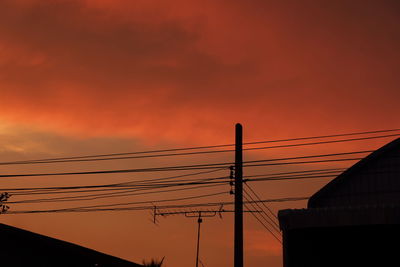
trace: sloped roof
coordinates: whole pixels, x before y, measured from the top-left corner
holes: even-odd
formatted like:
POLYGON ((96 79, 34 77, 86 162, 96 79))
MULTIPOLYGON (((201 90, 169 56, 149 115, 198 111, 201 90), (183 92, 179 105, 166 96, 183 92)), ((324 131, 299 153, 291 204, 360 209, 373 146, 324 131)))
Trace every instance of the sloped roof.
POLYGON ((11 267, 24 266, 39 266, 43 267, 52 266, 90 266, 127 267, 140 267, 141 265, 99 252, 88 248, 64 241, 0 223, 0 234, 1 238, 0 247, 0 256, 2 260, 2 265, 11 267))
MULTIPOLYGON (((377 161, 385 157, 388 153, 392 153, 394 151, 400 151, 400 138, 398 138, 380 148, 367 156, 345 171, 322 188, 311 197, 308 202, 308 208, 324 207, 324 204, 321 203, 322 199, 323 199, 334 193, 342 186, 350 180, 363 169, 371 165, 377 161)), ((373 177, 373 179, 377 179, 380 177, 373 177)), ((400 169, 400 166, 396 166, 396 168, 400 169)), ((399 179, 400 182, 400 176, 399 179)))

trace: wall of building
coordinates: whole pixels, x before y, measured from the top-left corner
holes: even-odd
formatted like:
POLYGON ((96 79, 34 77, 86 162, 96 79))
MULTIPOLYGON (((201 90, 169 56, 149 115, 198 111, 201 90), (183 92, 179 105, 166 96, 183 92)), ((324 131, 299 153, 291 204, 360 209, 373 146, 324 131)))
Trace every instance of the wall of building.
POLYGON ((318 228, 314 228, 292 229, 284 232, 284 267, 341 267, 352 266, 356 267, 375 266, 400 266, 400 256, 398 247, 398 243, 400 239, 400 229, 399 225, 367 225, 363 226, 330 227, 318 228))

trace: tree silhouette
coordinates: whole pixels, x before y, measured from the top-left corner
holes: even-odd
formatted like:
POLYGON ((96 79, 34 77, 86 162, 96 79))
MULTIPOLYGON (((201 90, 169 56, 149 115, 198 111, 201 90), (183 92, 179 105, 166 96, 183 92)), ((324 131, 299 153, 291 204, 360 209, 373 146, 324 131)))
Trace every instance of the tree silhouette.
POLYGON ((151 259, 151 260, 152 261, 148 262, 144 260, 143 261, 143 265, 146 267, 162 267, 163 262, 165 257, 164 257, 160 260, 162 261, 159 261, 155 259, 151 259))

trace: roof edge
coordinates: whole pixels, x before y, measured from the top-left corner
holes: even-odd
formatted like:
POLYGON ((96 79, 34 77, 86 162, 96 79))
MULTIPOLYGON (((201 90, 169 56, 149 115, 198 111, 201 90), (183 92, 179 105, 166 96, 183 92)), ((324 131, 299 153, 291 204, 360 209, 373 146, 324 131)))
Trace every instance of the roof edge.
POLYGON ((376 150, 350 167, 342 173, 332 180, 318 191, 309 198, 307 206, 309 208, 316 208, 315 203, 320 199, 322 195, 330 190, 339 183, 343 181, 346 177, 356 171, 381 155, 389 151, 395 147, 400 145, 400 138, 398 138, 393 140, 381 147, 376 150))
POLYGON ((3 228, 10 229, 10 230, 23 232, 30 235, 36 236, 47 239, 53 240, 57 242, 63 243, 69 246, 75 247, 83 250, 90 251, 99 255, 105 256, 117 260, 127 263, 132 264, 134 264, 138 266, 143 266, 139 264, 122 258, 105 253, 94 249, 90 248, 74 243, 56 238, 42 234, 38 233, 28 230, 10 225, 2 223, 0 223, 0 231, 2 227, 3 228))

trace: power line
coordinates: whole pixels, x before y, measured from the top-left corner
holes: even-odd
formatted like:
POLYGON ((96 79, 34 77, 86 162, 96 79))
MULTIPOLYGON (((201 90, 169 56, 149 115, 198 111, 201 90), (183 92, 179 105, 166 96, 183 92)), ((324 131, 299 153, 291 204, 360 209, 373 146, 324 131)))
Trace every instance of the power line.
POLYGON ((4 191, 23 191, 46 190, 58 190, 75 189, 94 188, 117 187, 129 186, 130 185, 146 183, 146 182, 163 181, 170 180, 178 178, 194 176, 216 172, 224 169, 226 168, 219 168, 221 169, 217 169, 209 171, 204 171, 186 174, 170 176, 152 179, 132 180, 127 182, 107 184, 97 185, 84 185, 76 186, 54 187, 42 187, 20 188, 11 188, 1 189, 4 191))
POLYGON ((360 160, 364 158, 345 158, 343 159, 332 159, 322 160, 308 161, 292 162, 274 163, 259 164, 245 165, 242 167, 253 167, 272 166, 288 165, 303 164, 308 164, 319 163, 332 162, 349 161, 360 160))
MULTIPOLYGON (((217 177, 215 178, 209 178, 193 180, 185 180, 175 181, 160 183, 154 184, 156 183, 142 184, 136 184, 121 186, 109 187, 99 188, 95 186, 92 188, 87 188, 89 189, 76 191, 79 187, 74 188, 76 189, 68 189, 68 187, 57 189, 49 190, 45 190, 45 188, 42 190, 24 191, 20 191, 16 193, 13 193, 13 195, 39 194, 70 193, 96 192, 101 191, 114 191, 132 189, 142 190, 162 188, 166 187, 181 186, 197 185, 202 184, 218 184, 225 183, 228 181, 226 177, 217 177), (213 181, 216 180, 221 180, 220 178, 226 179, 226 181, 213 181)), ((7 192, 12 192, 11 190, 7 192)))
MULTIPOLYGON (((40 199, 28 200, 13 202, 8 203, 33 203, 39 201, 47 201, 52 202, 57 200, 64 201, 91 200, 113 197, 120 197, 142 195, 158 193, 172 192, 202 188, 218 187, 226 184, 230 181, 228 180, 217 183, 211 184, 207 183, 203 183, 170 185, 166 185, 153 188, 123 188, 95 190, 64 191, 48 192, 30 192, 11 194, 13 196, 35 195, 40 194, 50 195, 53 194, 66 194, 87 193, 91 193, 109 191, 119 191, 117 192, 94 194, 89 194, 74 196, 70 196, 54 198, 48 198, 40 199), (163 190, 159 190, 159 188, 171 187, 175 187, 177 186, 185 186, 184 188, 163 190), (153 190, 157 188, 157 191, 144 192, 136 193, 139 191, 144 191, 153 190), (199 186, 197 184, 205 184, 199 186), (192 187, 187 186, 197 185, 192 187)), ((306 179, 334 178, 337 175, 311 175, 313 176, 275 177, 270 177, 248 178, 245 179, 245 182, 270 181, 295 180, 306 179)))
POLYGON ((289 157, 283 158, 267 159, 259 160, 247 161, 243 163, 251 163, 266 162, 281 161, 288 160, 305 159, 312 158, 327 157, 342 156, 346 155, 363 154, 372 152, 375 150, 366 150, 362 151, 354 151, 350 152, 334 153, 327 154, 309 155, 303 156, 289 157))
MULTIPOLYGON (((245 184, 245 185, 253 194, 257 200, 261 200, 261 199, 255 191, 246 183, 245 184)), ((277 221, 278 218, 272 211, 265 203, 262 203, 262 204, 269 212, 277 221)), ((279 228, 279 227, 276 223, 275 225, 279 228)), ((271 221, 275 221, 273 220, 271 219, 271 221)), ((258 203, 257 204, 258 206, 258 203)))
MULTIPOLYGON (((183 185, 187 187, 177 189, 161 190, 146 192, 141 192, 137 193, 137 191, 150 190, 155 190, 153 189, 125 189, 121 192, 116 192, 110 193, 83 195, 54 198, 36 199, 19 201, 11 202, 7 202, 10 204, 29 203, 44 202, 60 202, 71 201, 86 200, 90 200, 113 197, 130 196, 153 194, 156 193, 173 192, 185 190, 191 190, 201 188, 208 188, 221 186, 228 182, 227 178, 225 181, 218 184, 189 187, 191 185, 183 185)), ((306 176, 301 176, 297 175, 289 176, 281 176, 259 177, 256 175, 259 178, 246 178, 244 182, 271 181, 293 180, 302 179, 312 179, 329 178, 333 178, 337 175, 322 175, 310 174, 306 176)), ((261 199, 247 183, 246 185, 253 193, 257 199, 261 199)), ((264 205, 266 209, 270 212, 272 216, 277 217, 266 205, 264 205)), ((72 191, 70 192, 55 192, 58 193, 79 193, 83 191, 72 191)), ((28 195, 31 193, 25 193, 21 195, 28 195)), ((167 185, 159 188, 169 187, 167 185)), ((50 193, 42 193, 45 194, 53 194, 52 192, 50 193)))
POLYGON ((337 169, 327 169, 304 171, 283 172, 275 173, 260 174, 254 175, 247 175, 246 178, 254 178, 261 177, 266 178, 264 177, 270 178, 274 178, 297 177, 307 175, 329 174, 339 174, 345 170, 344 168, 339 168, 337 169))
MULTIPOLYGON (((122 211, 134 211, 153 210, 155 205, 150 205, 148 206, 136 206, 132 207, 110 208, 104 208, 82 209, 71 208, 65 209, 60 209, 38 210, 31 210, 9 211, 3 214, 18 214, 41 213, 46 213, 69 212, 89 212, 122 211)), ((201 207, 212 207, 224 205, 233 205, 235 202, 210 202, 206 203, 197 203, 177 205, 157 205, 157 208, 162 209, 190 208, 201 207)), ((255 202, 259 203, 263 202, 268 203, 275 203, 293 201, 301 201, 306 200, 310 197, 289 197, 287 198, 268 199, 257 201, 245 201, 244 204, 255 203, 255 202)))
MULTIPOLYGON (((97 161, 120 160, 131 159, 154 158, 161 157, 182 156, 208 154, 228 152, 234 151, 234 148, 229 150, 220 150, 206 151, 194 152, 176 153, 162 154, 150 155, 134 156, 112 157, 99 158, 79 159, 69 159, 59 160, 55 159, 41 160, 16 161, 6 162, 0 162, 0 165, 10 165, 43 164, 61 163, 76 162, 90 162, 97 161)), ((280 147, 286 147, 287 145, 283 146, 279 146, 259 148, 248 148, 243 150, 253 150, 273 148, 280 147)), ((295 146, 310 145, 314 143, 308 143, 306 144, 293 144, 289 146, 295 146)), ((373 138, 379 138, 378 136, 373 138)))
MULTIPOLYGON (((185 188, 164 190, 159 190, 151 192, 138 192, 136 191, 150 190, 154 190, 154 188, 136 189, 138 188, 130 189, 123 188, 111 189, 113 190, 122 189, 122 192, 117 192, 97 194, 89 194, 85 195, 71 196, 55 198, 34 199, 10 202, 10 204, 29 203, 54 202, 76 201, 87 200, 92 200, 96 199, 113 197, 130 196, 152 194, 156 193, 169 192, 174 192, 184 190, 190 190, 199 188, 214 187, 224 185, 224 183, 220 183, 222 184, 206 185, 187 187, 192 185, 185 185, 185 188)), ((299 179, 322 178, 332 178, 332 175, 315 175, 315 173, 308 174, 308 176, 304 176, 304 170, 301 175, 296 174, 289 176, 280 176, 272 175, 265 177, 260 177, 260 175, 247 176, 250 177, 259 177, 252 179, 247 177, 246 181, 261 181, 276 180, 299 179)), ((41 194, 49 194, 60 193, 67 194, 65 193, 74 194, 84 192, 88 192, 92 193, 94 190, 82 190, 80 191, 52 192, 41 192, 41 194)), ((12 194, 14 195, 32 195, 32 192, 28 192, 26 193, 12 194)), ((218 177, 216 178, 210 178, 204 180, 210 180, 215 179, 224 178, 226 183, 228 180, 224 177, 218 177)), ((168 185, 164 185, 156 188, 170 187, 168 185)), ((248 184, 250 190, 254 192, 248 184)), ((267 207, 266 208, 275 216, 267 207)), ((331 169, 326 169, 322 171, 329 170, 331 169)), ((318 170, 311 170, 312 171, 320 171, 318 170)), ((101 190, 102 193, 106 190, 101 190)), ((309 171, 306 172, 310 173, 310 170, 309 171)))
MULTIPOLYGON (((80 156, 50 158, 16 161, 0 162, 0 165, 32 164, 46 164, 55 163, 78 162, 83 162, 128 159, 148 158, 161 157, 178 156, 216 153, 231 152, 235 149, 222 150, 204 151, 189 152, 148 155, 143 155, 144 154, 161 153, 177 151, 181 151, 205 149, 227 147, 234 146, 234 144, 225 144, 223 145, 201 146, 197 147, 179 148, 133 152, 103 154, 80 156), (142 156, 126 156, 128 155, 140 155, 142 156)), ((274 140, 250 142, 243 144, 248 145, 293 141, 317 139, 338 137, 359 135, 381 133, 399 131, 400 129, 393 129, 389 130, 385 130, 364 132, 341 134, 318 136, 274 140)), ((265 147, 246 148, 243 150, 255 150, 276 148, 280 148, 312 145, 342 142, 356 141, 380 138, 399 136, 400 134, 389 134, 391 135, 386 135, 367 137, 347 139, 325 141, 305 143, 273 146, 265 147)))
MULTIPOLYGON (((255 213, 251 213, 256 220, 273 236, 278 242, 282 243, 281 241, 270 228, 266 225, 265 224, 262 220, 257 217, 255 213)), ((247 202, 243 202, 244 206, 248 209, 249 209, 247 204, 245 203, 247 202)), ((247 198, 244 196, 243 196, 247 201, 248 202, 249 202, 247 198)))
POLYGON ((336 175, 315 175, 311 176, 306 176, 288 177, 279 177, 275 178, 265 177, 256 178, 252 179, 253 178, 245 179, 245 182, 249 182, 264 181, 275 181, 292 180, 296 180, 311 179, 330 178, 334 178, 338 176, 336 175))
POLYGON ((223 167, 228 168, 231 163, 218 163, 214 164, 202 164, 194 165, 176 166, 172 166, 153 168, 124 169, 114 170, 87 171, 85 172, 72 172, 50 173, 41 173, 19 174, 6 174, 0 175, 0 178, 21 177, 26 177, 49 176, 55 176, 78 175, 83 175, 104 174, 127 173, 153 172, 168 171, 179 171, 192 170, 211 169, 215 170, 223 167))
MULTIPOLYGON (((69 194, 83 193, 90 192, 88 193, 98 192, 102 192, 111 190, 113 191, 118 190, 119 192, 106 193, 96 194, 90 194, 74 196, 70 196, 55 198, 46 198, 42 199, 26 200, 14 202, 8 202, 11 203, 30 203, 40 201, 49 201, 51 202, 59 200, 62 201, 90 200, 113 197, 130 196, 142 195, 168 192, 172 192, 202 188, 218 187, 227 184, 229 180, 225 178, 225 181, 215 184, 208 184, 197 186, 193 186, 201 183, 189 184, 181 184, 165 185, 153 188, 124 188, 93 190, 65 191, 31 193, 31 192, 12 194, 18 196, 38 194, 69 194), (171 187, 175 187, 177 186, 185 186, 184 188, 164 190, 159 190, 159 188, 171 187), (154 190, 157 189, 157 191, 143 192, 136 193, 139 191, 143 191, 154 190)), ((245 182, 264 181, 268 181, 298 179, 326 178, 331 178, 335 175, 313 175, 311 176, 296 176, 270 177, 246 178, 245 182)))
MULTIPOLYGON (((181 175, 164 177, 160 178, 153 179, 133 180, 127 182, 119 183, 106 184, 96 185, 88 185, 52 187, 40 187, 18 188, 3 188, 2 190, 13 194, 14 195, 18 195, 18 191, 28 191, 28 193, 33 193, 37 191, 42 191, 51 193, 55 190, 64 190, 87 189, 106 188, 110 187, 114 190, 125 190, 130 185, 135 185, 135 183, 144 183, 148 181, 172 180, 177 178, 213 173, 220 170, 212 170, 181 175)), ((247 175, 246 178, 267 177, 272 178, 300 176, 311 174, 330 173, 334 173, 341 172, 345 170, 344 168, 326 168, 322 169, 316 169, 295 171, 285 172, 278 172, 262 174, 254 175, 247 175)), ((208 179, 212 180, 227 179, 226 175, 221 177, 213 177, 208 179)), ((65 193, 72 193, 75 191, 69 191, 65 193)))
POLYGON ((391 132, 400 131, 400 129, 390 129, 386 130, 382 130, 370 131, 358 132, 339 134, 325 135, 306 137, 292 138, 286 139, 282 139, 266 141, 261 141, 249 142, 243 143, 246 145, 254 144, 269 143, 279 142, 296 141, 304 140, 317 139, 332 138, 337 137, 352 136, 357 135, 374 134, 378 133, 391 132))
POLYGON ((333 140, 327 141, 311 142, 307 143, 293 144, 284 145, 270 146, 251 148, 246 148, 242 150, 261 150, 266 149, 285 148, 296 147, 305 146, 316 145, 325 144, 336 143, 347 142, 358 141, 374 139, 381 138, 385 138, 390 137, 399 136, 399 134, 392 134, 388 135, 385 135, 369 137, 356 138, 348 139, 333 140))
POLYGON ((88 206, 74 207, 71 209, 89 209, 94 208, 111 207, 120 206, 133 205, 140 204, 159 203, 177 201, 189 200, 207 197, 220 195, 225 194, 229 194, 229 192, 228 191, 225 191, 221 192, 207 194, 185 197, 169 199, 154 200, 148 201, 128 202, 122 203, 105 204, 88 206))
POLYGON ((120 160, 131 159, 154 158, 163 157, 180 156, 197 155, 204 154, 221 153, 235 151, 233 150, 215 150, 213 151, 203 151, 195 152, 175 153, 161 154, 151 155, 133 156, 111 157, 98 158, 78 159, 68 159, 60 160, 56 159, 40 160, 17 161, 5 162, 0 162, 0 165, 15 165, 38 164, 49 164, 56 163, 79 162, 88 162, 99 161, 120 160))
POLYGON ((21 191, 14 193, 11 191, 6 191, 14 196, 33 195, 41 195, 60 194, 64 194, 87 193, 106 192, 113 191, 124 192, 127 190, 142 191, 149 190, 153 190, 163 188, 182 186, 206 185, 210 185, 221 184, 225 183, 228 181, 216 182, 209 182, 201 180, 197 180, 192 182, 180 183, 170 183, 155 185, 136 186, 134 185, 130 186, 118 187, 110 187, 89 189, 85 189, 81 190, 78 188, 71 190, 67 189, 65 190, 61 189, 57 190, 45 190, 25 191, 21 191))
MULTIPOLYGON (((150 168, 133 169, 115 170, 88 171, 86 172, 74 172, 52 173, 42 173, 20 174, 8 174, 0 175, 0 178, 21 177, 49 176, 81 175, 104 174, 125 173, 148 172, 171 171, 194 170, 209 169, 214 170, 218 169, 227 168, 234 163, 226 162, 223 163, 213 163, 192 165, 174 166, 170 166, 150 168)), ((268 159, 250 161, 246 161, 244 167, 257 166, 285 165, 290 164, 312 163, 336 161, 357 160, 362 158, 341 159, 337 159, 321 161, 297 162, 277 163, 253 165, 245 165, 251 163, 267 162, 276 161, 280 161, 298 159, 314 158, 319 157, 327 157, 343 155, 347 155, 365 153, 372 152, 369 150, 365 151, 360 151, 330 154, 314 155, 295 157, 268 159)))
MULTIPOLYGON (((56 198, 51 198, 19 201, 13 203, 24 203, 40 201, 52 201, 58 200, 62 201, 89 200, 101 198, 141 195, 165 192, 172 192, 191 189, 199 188, 214 187, 223 185, 229 181, 226 177, 215 177, 211 178, 195 180, 190 183, 178 183, 157 185, 156 187, 137 188, 133 186, 129 187, 93 190, 67 191, 57 191, 55 192, 46 190, 55 188, 48 188, 50 187, 42 188, 16 188, 16 190, 44 189, 44 192, 32 192, 30 191, 22 193, 13 193, 13 191, 7 190, 2 191, 7 191, 13 195, 51 194, 73 194, 85 192, 91 193, 100 191, 101 192, 112 190, 112 191, 119 190, 123 191, 110 193, 81 195, 56 198), (216 180, 218 179, 225 179, 221 183, 211 184, 203 183, 206 185, 196 186, 192 185, 203 184, 202 182, 210 180, 216 180), (172 187, 176 186, 185 186, 185 188, 164 190, 160 191, 159 188, 172 187), (153 192, 135 193, 133 192, 142 191, 154 190, 153 192), (154 192, 155 189, 158 190, 154 192)), ((327 178, 335 178, 337 170, 343 170, 341 169, 315 169, 313 170, 307 170, 292 172, 282 172, 270 174, 254 175, 246 176, 245 182, 262 181, 278 181, 285 180, 304 179, 327 178), (328 174, 333 173, 335 174, 328 174)), ((248 184, 246 184, 253 193, 255 193, 248 184)), ((70 189, 71 187, 61 188, 56 189, 70 189)), ((78 190, 81 187, 72 187, 78 190)), ((380 174, 385 173, 381 171, 380 174)), ((100 187, 99 185, 94 187, 100 187)))
MULTIPOLYGON (((161 190, 146 192, 137 192, 140 191, 145 191, 143 190, 133 189, 125 190, 121 192, 105 193, 88 195, 84 195, 60 197, 52 198, 32 199, 17 201, 8 201, 7 204, 21 204, 34 203, 55 202, 59 202, 82 201, 87 201, 107 198, 118 197, 122 197, 144 195, 156 194, 163 193, 167 193, 192 190, 208 188, 219 187, 224 184, 217 184, 215 185, 205 185, 190 187, 181 188, 175 189, 161 190)), ((144 190, 149 190, 148 188, 144 190)))
MULTIPOLYGON (((208 188, 221 186, 225 184, 221 184, 194 186, 182 188, 165 190, 153 189, 136 189, 116 188, 96 190, 65 191, 57 192, 52 191, 48 193, 48 189, 53 189, 55 188, 18 188, 14 190, 22 190, 43 189, 46 191, 38 193, 36 192, 14 193, 8 189, 3 191, 9 191, 13 196, 39 194, 60 194, 58 193, 67 194, 73 194, 87 192, 91 193, 100 191, 102 192, 112 190, 118 190, 122 192, 118 192, 95 194, 89 194, 74 196, 51 198, 32 199, 12 202, 7 202, 10 204, 33 203, 52 202, 81 201, 86 201, 104 198, 133 196, 169 192, 175 192, 185 190, 191 190, 201 188, 208 188), (137 192, 144 191, 154 190, 149 192, 137 192)), ((325 177, 332 177, 330 176, 315 176, 316 171, 323 172, 331 172, 336 169, 324 169, 320 170, 308 170, 293 172, 274 173, 266 177, 261 177, 267 174, 247 176, 246 181, 262 181, 275 180, 298 179, 320 178, 325 177), (304 176, 304 172, 312 175, 314 176, 304 176), (283 174, 291 174, 291 176, 280 176, 283 174), (251 179, 248 177, 260 177, 257 179, 251 179)), ((80 188, 82 187, 58 187, 55 189, 63 189, 80 188)), ((210 179, 217 179, 224 178, 228 183, 227 177, 208 178, 210 179)), ((249 189, 255 193, 248 184, 245 185, 249 187, 249 189)), ((275 216, 271 211, 267 208, 273 216, 275 216)), ((200 173, 198 173, 189 175, 195 175, 200 173)), ((102 185, 106 187, 110 185, 102 185)), ((94 187, 100 187, 99 185, 94 187)))
MULTIPOLYGON (((217 164, 203 164, 187 166, 172 166, 155 168, 137 169, 131 169, 109 170, 94 171, 80 172, 72 172, 50 173, 38 173, 16 174, 6 174, 0 175, 0 178, 25 177, 53 176, 83 175, 104 174, 127 173, 151 172, 168 171, 198 170, 201 169, 219 169, 223 166, 227 169, 232 163, 219 163, 217 164)), ((312 161, 290 162, 276 163, 258 164, 248 165, 244 165, 244 167, 257 167, 262 166, 285 165, 297 164, 318 163, 329 162, 344 161, 348 161, 359 160, 363 158, 346 158, 344 159, 335 159, 312 161)), ((264 161, 270 161, 269 159, 264 161)), ((256 162, 262 162, 261 160, 256 162)))
POLYGON ((205 185, 219 185, 223 184, 228 183, 228 179, 226 177, 217 177, 215 178, 210 178, 193 180, 189 180, 185 182, 172 182, 161 184, 138 185, 133 185, 120 187, 102 188, 98 188, 83 190, 75 190, 80 188, 78 187, 72 190, 67 189, 63 191, 61 187, 59 190, 48 190, 26 191, 21 191, 14 193, 11 191, 6 191, 14 195, 32 195, 65 194, 82 193, 93 192, 116 191, 124 191, 134 189, 134 191, 151 190, 162 188, 182 186, 205 185), (212 181, 215 180, 219 180, 222 178, 226 181, 212 181))
MULTIPOLYGON (((280 180, 302 179, 321 178, 332 178, 336 175, 315 175, 317 174, 329 172, 336 172, 343 169, 315 169, 313 170, 307 170, 292 172, 283 172, 270 174, 270 176, 264 177, 260 177, 262 175, 258 175, 246 176, 249 177, 259 177, 253 179, 247 177, 246 181, 257 181, 280 180), (292 175, 281 176, 285 174, 290 174, 292 175), (304 176, 305 173, 308 176, 304 176)), ((70 197, 61 198, 45 199, 39 199, 23 201, 9 202, 10 204, 25 203, 32 203, 44 201, 44 202, 61 201, 59 202, 67 201, 90 200, 115 196, 125 196, 140 195, 152 193, 158 193, 156 192, 149 192, 132 194, 131 192, 134 192, 142 190, 148 190, 153 188, 136 189, 132 190, 127 190, 123 187, 124 191, 122 192, 101 194, 97 195, 76 196, 70 197)), ((172 186, 185 186, 197 184, 201 184, 198 182, 200 181, 219 179, 226 179, 219 184, 210 185, 198 186, 196 188, 207 187, 219 186, 223 184, 228 181, 227 177, 216 177, 214 178, 210 178, 197 180, 192 183, 176 183, 175 180, 173 184, 156 184, 156 188, 160 188, 172 186)), ((191 189, 195 189, 193 188, 185 188, 183 189, 174 189, 170 190, 158 191, 159 192, 170 192, 191 189)), ((62 192, 65 193, 77 193, 81 191, 70 191, 68 192, 62 192)), ((163 178, 159 178, 157 179, 175 178, 173 177, 165 177, 163 178)), ((186 174, 189 175, 195 175, 203 172, 192 174, 186 174)), ((50 194, 54 192, 44 192, 47 194, 50 194)), ((255 192, 247 185, 251 191, 255 192)), ((255 194, 258 199, 260 198, 255 194)), ((39 189, 38 187, 33 189, 39 189)), ((49 189, 48 187, 43 189, 49 189)), ((31 192, 27 193, 31 195, 31 192)))
MULTIPOLYGON (((254 208, 257 209, 259 209, 263 212, 259 214, 264 220, 267 223, 276 231, 279 233, 279 227, 276 223, 269 215, 265 213, 264 209, 257 203, 253 203, 249 204, 254 208)), ((245 194, 244 198, 249 201, 255 201, 253 197, 249 194, 247 190, 243 189, 244 194, 245 194)))

